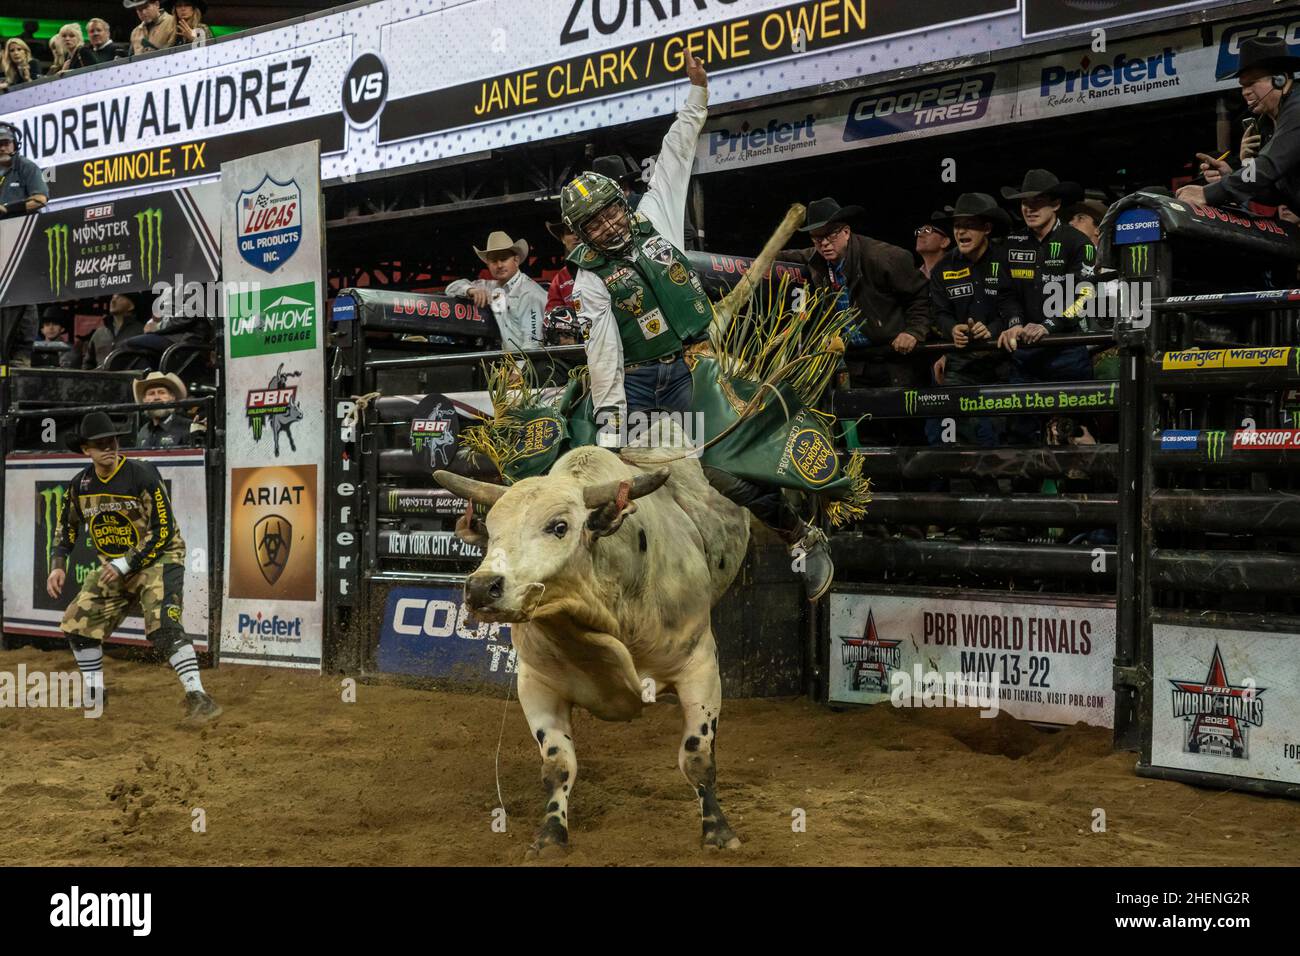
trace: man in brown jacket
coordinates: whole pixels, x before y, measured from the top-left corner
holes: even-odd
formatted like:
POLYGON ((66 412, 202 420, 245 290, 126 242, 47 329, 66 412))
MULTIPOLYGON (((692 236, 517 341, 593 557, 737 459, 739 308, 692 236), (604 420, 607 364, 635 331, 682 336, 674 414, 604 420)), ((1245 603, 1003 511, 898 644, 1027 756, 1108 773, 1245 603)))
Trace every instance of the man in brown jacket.
MULTIPOLYGON (((860 312, 850 346, 889 346, 847 363, 854 387, 928 387, 927 369, 910 354, 927 336, 931 320, 927 279, 916 267, 910 251, 853 232, 848 222, 865 211, 857 206, 842 207, 829 196, 809 203, 805 231, 809 233, 814 245, 806 249, 788 249, 778 253, 778 260, 803 264, 809 268, 813 287, 837 290, 841 309, 856 305, 860 312)), ((898 440, 919 438, 915 428, 888 428, 877 437, 898 440)), ((863 424, 859 432, 874 431, 863 424)))
POLYGON ((135 10, 141 23, 133 30, 130 39, 131 53, 136 55, 154 50, 170 48, 176 40, 176 24, 173 16, 162 11, 159 0, 123 0, 124 7, 135 10))
POLYGON ((916 385, 915 360, 905 359, 927 335, 930 319, 926 278, 916 269, 912 254, 902 248, 852 232, 847 220, 864 212, 859 206, 841 207, 833 198, 823 198, 808 204, 807 224, 801 230, 809 233, 814 245, 806 249, 787 249, 778 254, 778 260, 805 264, 811 272, 813 287, 838 290, 841 307, 856 306, 860 313, 852 345, 889 345, 891 350, 868 364, 880 367, 865 372, 861 386, 916 385))

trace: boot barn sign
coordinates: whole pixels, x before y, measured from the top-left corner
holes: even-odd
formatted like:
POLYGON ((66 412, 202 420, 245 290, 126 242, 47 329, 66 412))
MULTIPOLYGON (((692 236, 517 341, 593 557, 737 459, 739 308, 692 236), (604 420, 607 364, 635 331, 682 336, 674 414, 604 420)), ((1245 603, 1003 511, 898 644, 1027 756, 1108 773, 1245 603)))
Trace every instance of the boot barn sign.
POLYGON ((713 106, 840 81, 859 82, 864 62, 880 72, 1021 44, 1022 24, 1017 0, 933 0, 910 4, 877 0, 564 0, 526 5, 512 0, 381 0, 225 38, 206 45, 158 53, 24 86, 5 94, 6 116, 22 133, 24 153, 49 173, 55 207, 218 178, 222 163, 280 145, 319 140, 324 181, 461 156, 674 112, 685 93, 685 54, 690 50, 707 64, 713 106), (431 61, 429 51, 456 51, 431 61))

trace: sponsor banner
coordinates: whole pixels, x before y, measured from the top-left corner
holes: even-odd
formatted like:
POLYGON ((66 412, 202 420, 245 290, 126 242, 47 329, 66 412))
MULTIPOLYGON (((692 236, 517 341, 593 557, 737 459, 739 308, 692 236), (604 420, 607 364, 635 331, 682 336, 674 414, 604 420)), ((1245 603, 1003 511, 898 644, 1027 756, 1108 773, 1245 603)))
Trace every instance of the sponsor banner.
POLYGON ((830 597, 830 700, 869 704, 901 699, 904 706, 915 706, 911 692, 919 674, 936 673, 987 687, 996 676, 998 708, 1019 719, 1058 724, 1084 723, 1113 727, 1112 663, 1115 647, 1115 607, 1027 600, 1023 598, 981 601, 939 599, 934 597, 835 592, 830 597))
POLYGON ((226 458, 229 494, 225 608, 221 640, 221 661, 318 669, 321 665, 324 573, 322 467, 325 456, 325 401, 324 336, 318 327, 323 305, 323 246, 317 143, 284 148, 222 166, 222 265, 228 292, 226 350, 226 458))
POLYGON ((411 413, 408 442, 414 455, 427 463, 431 474, 436 469, 448 467, 456 457, 459 433, 459 418, 456 408, 448 397, 436 393, 428 395, 418 403, 411 413))
POLYGON ((1096 52, 1086 45, 1045 58, 1023 61, 1019 66, 1019 96, 1015 112, 1016 120, 1026 121, 1202 93, 1216 89, 1212 51, 1204 46, 1198 30, 1188 30, 1155 37, 1109 42, 1105 52, 1096 52))
POLYGON ((178 274, 187 282, 207 282, 217 279, 219 271, 220 190, 211 185, 158 192, 146 197, 127 198, 0 221, 0 302, 7 306, 147 291, 159 282, 172 283, 178 274))
POLYGON ((1209 350, 1195 349, 1162 353, 1161 369, 1175 371, 1185 370, 1226 369, 1285 368, 1293 366, 1293 356, 1300 359, 1300 350, 1289 347, 1264 347, 1258 348, 1214 349, 1209 350))
MULTIPOLYGON (((1239 68, 1241 43, 1253 37, 1279 37, 1284 39, 1292 56, 1300 56, 1300 10, 1293 5, 1289 5, 1266 17, 1254 19, 1247 22, 1216 25, 1214 29, 1215 68, 1216 76, 1233 72, 1239 68)), ((1222 83, 1236 87, 1236 80, 1228 79, 1222 83)))
MULTIPOLYGON (((101 565, 86 529, 68 559, 66 584, 60 598, 54 599, 46 592, 46 579, 51 569, 57 522, 73 475, 90 463, 86 456, 61 453, 20 453, 8 455, 5 462, 4 631, 11 633, 63 637, 59 625, 64 611, 89 573, 101 565)), ((155 464, 165 482, 187 549, 181 625, 199 649, 207 648, 209 629, 209 555, 207 501, 203 451, 180 450, 164 452, 127 452, 126 456, 155 464)), ((110 640, 115 643, 148 645, 138 603, 134 603, 127 617, 110 640)))
POLYGON ((382 515, 409 515, 458 517, 466 511, 467 500, 456 496, 451 492, 441 489, 410 489, 390 487, 382 490, 378 502, 378 513, 382 515))
POLYGON ((1161 432, 1160 439, 1160 449, 1166 451, 1196 451, 1201 432, 1196 430, 1166 430, 1161 432))
POLYGON ((377 654, 377 667, 380 672, 437 677, 460 682, 509 684, 515 671, 516 655, 511 639, 511 624, 479 623, 470 618, 461 587, 397 587, 389 591, 384 608, 377 654))
POLYGON ((1016 102, 1016 67, 992 65, 982 70, 855 92, 803 103, 731 115, 707 123, 697 146, 695 172, 705 173, 801 158, 1008 122, 1013 118, 1016 102))
POLYGON ((1158 214, 1155 211, 1143 208, 1132 208, 1125 211, 1115 218, 1112 230, 1113 242, 1117 245, 1127 245, 1159 241, 1163 238, 1163 231, 1158 214))
POLYGON ((1023 35, 1026 38, 1068 30, 1079 32, 1096 26, 1115 24, 1139 18, 1147 21, 1183 10, 1203 11, 1218 5, 1225 5, 1236 0, 1127 0, 1021 0, 1023 35))
POLYGON ((1255 450, 1300 449, 1300 429, 1243 429, 1234 431, 1232 445, 1233 450, 1255 450))
POLYGON ((484 557, 481 548, 463 541, 449 531, 401 531, 381 530, 378 534, 378 557, 452 558, 478 561, 484 557))
POLYGON ((351 321, 358 318, 369 327, 394 332, 452 334, 480 337, 495 333, 495 323, 489 310, 482 310, 467 300, 436 294, 426 294, 349 288, 342 290, 335 300, 332 318, 336 321, 351 321))
POLYGON ((225 163, 260 152, 270 144, 320 140, 323 179, 377 173, 674 113, 685 94, 684 52, 690 48, 707 62, 713 106, 860 78, 864 63, 880 63, 880 69, 906 69, 930 61, 969 56, 970 50, 1008 49, 1022 43, 1016 0, 931 0, 921 4, 879 0, 702 0, 680 3, 573 0, 521 5, 511 0, 379 0, 292 21, 274 29, 236 35, 193 48, 13 89, 6 97, 6 115, 24 134, 27 155, 56 173, 55 203, 80 203, 102 196, 128 194, 200 177, 215 181, 225 163), (460 51, 437 58, 431 69, 430 50, 460 51))
POLYGON ((965 416, 1024 414, 1110 410, 1118 407, 1118 384, 1111 382, 1064 384, 968 386, 933 390, 881 388, 851 390, 835 397, 835 413, 841 417, 859 417, 865 414, 878 418, 965 416))
POLYGON ((1151 764, 1157 766, 1300 784, 1300 670, 1295 649, 1300 635, 1155 624, 1153 628, 1152 700, 1153 704, 1151 764))

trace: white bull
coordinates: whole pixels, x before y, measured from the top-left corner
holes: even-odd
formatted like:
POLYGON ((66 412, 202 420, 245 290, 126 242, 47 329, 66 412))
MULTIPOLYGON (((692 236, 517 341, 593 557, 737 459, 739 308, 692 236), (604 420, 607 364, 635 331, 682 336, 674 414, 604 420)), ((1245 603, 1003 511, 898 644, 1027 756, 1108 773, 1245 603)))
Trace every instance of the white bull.
POLYGON ((568 843, 568 800, 578 773, 570 714, 575 703, 606 721, 637 718, 643 706, 643 679, 652 678, 659 692, 676 691, 684 720, 678 763, 700 802, 704 846, 740 846, 717 801, 714 751, 722 692, 709 610, 734 580, 748 546, 748 513, 710 488, 696 458, 683 458, 680 450, 625 449, 623 459, 599 447, 582 447, 562 456, 547 476, 523 479, 508 489, 439 471, 434 476, 451 491, 490 508, 485 523, 460 520, 458 535, 485 546, 485 559, 466 582, 466 602, 481 620, 510 622, 518 659, 518 696, 541 753, 546 810, 532 850, 568 843))

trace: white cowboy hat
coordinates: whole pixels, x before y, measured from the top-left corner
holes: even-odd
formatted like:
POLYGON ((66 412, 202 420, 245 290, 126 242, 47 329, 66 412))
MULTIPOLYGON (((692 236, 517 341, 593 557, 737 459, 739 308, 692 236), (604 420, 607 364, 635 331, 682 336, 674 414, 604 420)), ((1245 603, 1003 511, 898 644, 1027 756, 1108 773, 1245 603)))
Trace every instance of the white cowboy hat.
POLYGON ((476 245, 474 250, 480 259, 486 263, 488 253, 512 252, 520 258, 521 262, 527 260, 529 251, 529 245, 526 240, 513 240, 505 231, 494 231, 489 236, 485 248, 480 250, 476 245))
POLYGON ((175 373, 165 373, 154 371, 141 379, 135 380, 132 384, 133 392, 136 403, 143 403, 145 394, 149 389, 160 385, 169 388, 178 401, 187 398, 187 389, 182 380, 175 373))

